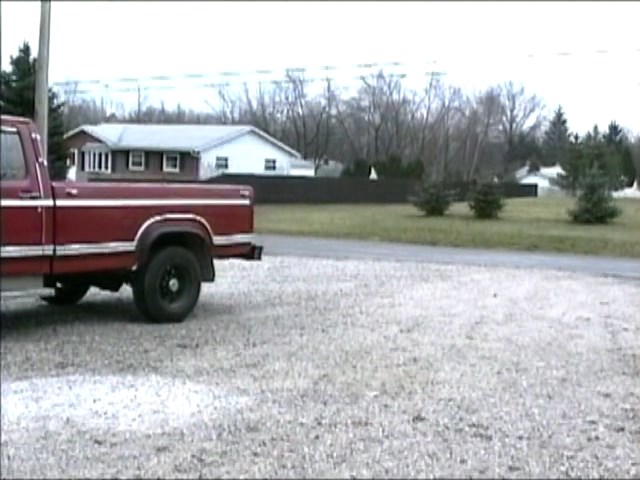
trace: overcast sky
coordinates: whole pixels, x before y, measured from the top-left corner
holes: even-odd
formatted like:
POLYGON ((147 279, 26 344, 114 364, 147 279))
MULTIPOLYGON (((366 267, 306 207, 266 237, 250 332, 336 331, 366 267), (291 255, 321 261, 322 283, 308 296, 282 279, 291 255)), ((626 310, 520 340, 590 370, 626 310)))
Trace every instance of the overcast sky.
MULTIPOLYGON (((116 100, 133 100, 135 95, 114 92, 137 84, 114 81, 127 77, 143 78, 159 75, 203 74, 207 77, 186 85, 183 80, 159 81, 141 80, 151 104, 164 99, 169 107, 178 101, 206 110, 204 101, 215 97, 213 90, 188 85, 280 77, 285 68, 304 67, 313 70, 325 65, 339 67, 330 74, 342 83, 353 80, 360 71, 355 64, 401 62, 393 71, 408 74, 412 85, 421 85, 427 70, 445 71, 445 81, 470 91, 508 80, 523 84, 528 91, 542 96, 550 109, 562 103, 572 129, 584 132, 597 122, 603 128, 612 118, 635 132, 640 132, 640 2, 298 2, 102 2, 56 1, 52 2, 49 83, 79 80, 81 89, 97 88, 86 81, 101 80, 110 87, 101 86, 95 91, 116 100), (220 72, 253 72, 257 70, 276 70, 270 77, 251 73, 233 77, 220 76, 220 72), (173 89, 159 90, 161 84, 173 89)), ((26 40, 37 54, 40 4, 36 1, 1 0, 2 69, 8 67, 10 55, 15 55, 20 44, 26 40)))

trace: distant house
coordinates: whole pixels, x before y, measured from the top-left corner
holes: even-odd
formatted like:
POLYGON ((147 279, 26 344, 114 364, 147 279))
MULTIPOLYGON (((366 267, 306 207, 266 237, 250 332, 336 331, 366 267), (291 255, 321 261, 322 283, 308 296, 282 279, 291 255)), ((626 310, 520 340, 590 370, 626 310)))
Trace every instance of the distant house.
POLYGON ((543 196, 562 193, 562 191, 555 183, 559 176, 565 172, 559 164, 551 167, 542 167, 537 171, 529 171, 529 167, 528 165, 516 171, 515 176, 518 183, 523 184, 535 184, 538 188, 538 196, 543 196))
POLYGON ((300 154, 291 148, 252 126, 137 124, 104 123, 97 125, 83 125, 65 134, 66 146, 73 164, 77 165, 77 179, 109 178, 131 180, 201 180, 223 174, 292 175, 299 169, 300 154))
POLYGON ((292 159, 291 166, 290 175, 295 176, 315 177, 315 169, 314 162, 312 161, 300 159, 292 159))

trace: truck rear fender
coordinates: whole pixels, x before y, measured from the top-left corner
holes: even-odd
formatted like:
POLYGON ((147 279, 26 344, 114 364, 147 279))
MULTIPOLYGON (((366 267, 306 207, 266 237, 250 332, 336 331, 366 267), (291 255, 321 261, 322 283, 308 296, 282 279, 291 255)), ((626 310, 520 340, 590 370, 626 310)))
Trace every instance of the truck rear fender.
POLYGON ((213 245, 210 230, 199 222, 186 220, 177 221, 173 220, 159 220, 148 225, 137 235, 136 244, 137 263, 135 269, 145 264, 155 252, 164 247, 171 246, 182 246, 194 253, 198 259, 202 275, 202 281, 211 282, 215 280, 215 271, 212 260, 211 251, 213 245))

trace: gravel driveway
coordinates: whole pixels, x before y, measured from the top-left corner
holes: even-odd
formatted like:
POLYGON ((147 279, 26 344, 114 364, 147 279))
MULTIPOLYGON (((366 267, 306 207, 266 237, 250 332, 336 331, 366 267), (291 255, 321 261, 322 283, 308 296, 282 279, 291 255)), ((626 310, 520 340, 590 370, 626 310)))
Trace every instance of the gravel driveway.
POLYGON ((220 476, 319 477, 376 476, 638 477, 640 473, 640 282, 549 271, 383 262, 266 257, 261 263, 219 262, 217 284, 206 287, 195 315, 181 325, 157 326, 137 322, 128 288, 117 295, 93 293, 77 308, 57 310, 31 302, 2 304, 2 477, 120 476, 171 477, 220 476))

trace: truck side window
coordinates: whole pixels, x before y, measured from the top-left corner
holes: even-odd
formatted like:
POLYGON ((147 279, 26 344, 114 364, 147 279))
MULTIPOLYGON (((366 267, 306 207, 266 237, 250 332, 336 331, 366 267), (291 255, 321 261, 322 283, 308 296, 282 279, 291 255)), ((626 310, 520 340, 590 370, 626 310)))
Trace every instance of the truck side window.
POLYGON ((2 131, 0 157, 0 178, 3 180, 17 180, 24 179, 26 175, 26 168, 24 154, 21 142, 17 132, 12 132, 2 131))

